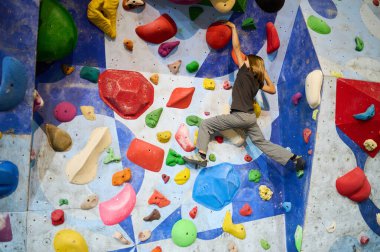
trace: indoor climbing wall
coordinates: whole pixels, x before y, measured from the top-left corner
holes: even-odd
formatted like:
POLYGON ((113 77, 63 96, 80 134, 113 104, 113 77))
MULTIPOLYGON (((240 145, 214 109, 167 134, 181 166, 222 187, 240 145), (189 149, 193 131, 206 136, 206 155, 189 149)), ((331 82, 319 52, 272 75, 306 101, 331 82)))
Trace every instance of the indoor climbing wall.
MULTIPOLYGON (((9 179, 0 178, 0 251, 50 251, 67 248, 67 237, 82 251, 134 251, 201 251, 254 251, 302 251, 318 251, 380 250, 377 182, 380 176, 378 152, 366 150, 360 143, 367 137, 379 142, 379 115, 367 112, 358 116, 366 119, 359 122, 350 115, 366 111, 372 103, 378 109, 380 93, 379 88, 380 55, 378 26, 380 16, 376 1, 357 2, 304 0, 298 1, 270 1, 237 0, 232 10, 204 1, 181 0, 135 1, 136 7, 123 6, 123 1, 108 1, 108 9, 99 11, 98 1, 69 1, 42 0, 39 36, 47 40, 49 35, 43 29, 54 31, 57 39, 62 32, 51 28, 74 21, 77 33, 73 27, 64 39, 71 37, 67 50, 75 49, 63 58, 49 53, 59 41, 45 47, 37 41, 38 3, 28 2, 30 8, 21 8, 26 14, 10 18, 18 8, 15 3, 0 3, 7 10, 0 20, 1 28, 10 27, 6 37, 0 39, 0 56, 14 56, 26 66, 28 81, 25 99, 14 109, 0 112, 0 160, 9 160, 17 166, 19 177, 15 192, 9 190, 9 179), (303 156, 307 163, 307 170, 297 174, 291 164, 282 166, 265 156, 249 139, 234 132, 220 132, 212 136, 208 153, 208 167, 203 169, 184 163, 182 156, 192 154, 200 121, 212 116, 228 113, 237 68, 231 56, 232 47, 226 26, 214 23, 220 20, 233 21, 238 29, 243 54, 259 54, 265 61, 266 68, 277 89, 274 96, 259 92, 256 98, 257 119, 265 137, 303 156), (361 181, 345 179, 361 192, 354 197, 359 203, 340 195, 335 186, 336 180, 356 167, 361 181), (32 116, 33 81, 44 103, 32 116), (101 13, 109 13, 110 26, 101 27, 105 33, 93 24, 101 13), (48 4, 57 10, 54 17, 44 14, 48 4), (155 25, 164 31, 152 35, 155 25), (35 58, 39 60, 34 76, 35 58), (361 134, 359 128, 366 130, 365 137, 361 134), (372 187, 370 198, 367 185, 372 187), (276 47, 276 33, 280 42, 276 47)), ((0 162, 0 172, 12 179, 9 165, 0 162)), ((7 82, 2 79, 0 98, 4 87, 7 82)))

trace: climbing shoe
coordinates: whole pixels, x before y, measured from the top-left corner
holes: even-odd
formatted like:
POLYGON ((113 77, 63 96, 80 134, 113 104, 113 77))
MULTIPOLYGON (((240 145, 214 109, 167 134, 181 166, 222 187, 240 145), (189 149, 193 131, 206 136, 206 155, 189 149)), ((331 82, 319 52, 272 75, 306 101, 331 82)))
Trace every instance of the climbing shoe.
POLYGON ((198 165, 202 167, 206 167, 207 165, 207 159, 200 157, 202 156, 198 153, 195 154, 190 156, 183 156, 183 159, 188 163, 190 163, 198 165))

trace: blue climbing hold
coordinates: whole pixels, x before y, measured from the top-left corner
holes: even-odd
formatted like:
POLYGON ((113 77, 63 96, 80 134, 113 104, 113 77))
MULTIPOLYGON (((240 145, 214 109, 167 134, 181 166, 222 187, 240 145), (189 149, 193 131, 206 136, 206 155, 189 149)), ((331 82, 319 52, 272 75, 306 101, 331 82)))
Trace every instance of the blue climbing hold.
POLYGON ((10 195, 11 194, 15 191, 18 185, 19 177, 18 167, 16 165, 9 161, 4 161, 0 160, 0 199, 10 195))
POLYGON ((8 56, 3 58, 2 67, 2 75, 0 89, 0 111, 4 111, 9 110, 13 108, 23 101, 26 92, 27 86, 27 74, 26 69, 22 63, 16 59, 8 56))
POLYGON ((367 108, 365 112, 353 115, 355 119, 362 120, 364 121, 367 120, 371 119, 375 114, 375 107, 373 103, 372 105, 371 105, 367 108))
POLYGON ((291 202, 283 202, 282 205, 283 209, 284 207, 285 212, 290 212, 292 206, 291 202))
POLYGON ((233 169, 233 165, 227 163, 223 163, 212 167, 202 170, 197 177, 193 189, 193 199, 198 203, 208 208, 216 211, 221 209, 232 201, 236 194, 238 190, 240 185, 239 174, 233 169))

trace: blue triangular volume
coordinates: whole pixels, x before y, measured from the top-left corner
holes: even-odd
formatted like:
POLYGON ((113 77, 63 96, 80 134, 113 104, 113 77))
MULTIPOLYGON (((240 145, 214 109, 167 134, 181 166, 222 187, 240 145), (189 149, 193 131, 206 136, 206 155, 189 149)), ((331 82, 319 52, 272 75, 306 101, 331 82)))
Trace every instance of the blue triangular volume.
POLYGON ((219 228, 215 229, 209 230, 202 232, 198 232, 197 235, 197 239, 206 240, 211 240, 216 238, 220 236, 223 232, 222 228, 219 228))
POLYGON ((119 223, 120 227, 126 232, 134 244, 135 242, 135 238, 133 226, 132 220, 130 215, 129 217, 124 220, 123 221, 119 223))
MULTIPOLYGON (((267 13, 263 11, 257 6, 256 1, 251 1, 254 3, 247 4, 246 11, 243 13, 234 12, 229 20, 234 23, 235 23, 239 36, 242 51, 246 54, 257 54, 264 44, 266 40, 266 22, 274 22, 276 17, 277 13, 267 13), (246 31, 242 30, 240 25, 245 19, 250 17, 254 17, 257 29, 253 31, 246 31)), ((230 42, 228 46, 220 50, 216 51, 212 49, 198 71, 196 77, 210 78, 224 76, 236 70, 238 66, 232 61, 231 52, 232 47, 230 42)))
POLYGON ((151 238, 144 242, 140 242, 139 244, 154 242, 155 241, 167 239, 171 237, 171 231, 174 224, 178 221, 182 219, 181 216, 181 207, 178 207, 178 208, 174 210, 172 214, 171 214, 153 230, 151 234, 151 238))

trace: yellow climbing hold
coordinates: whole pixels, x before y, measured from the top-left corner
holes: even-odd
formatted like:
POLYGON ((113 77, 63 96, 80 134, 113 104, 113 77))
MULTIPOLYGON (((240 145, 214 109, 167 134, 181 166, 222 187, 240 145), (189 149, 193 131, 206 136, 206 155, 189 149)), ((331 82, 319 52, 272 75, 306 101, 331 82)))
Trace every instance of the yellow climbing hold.
POLYGON ((119 0, 93 0, 88 4, 87 15, 88 19, 100 29, 109 36, 113 39, 116 37, 116 27, 117 11, 119 0))
POLYGON ((84 117, 88 120, 92 121, 96 120, 95 112, 94 111, 94 107, 92 106, 80 106, 80 109, 84 117))
POLYGON ((0 133, 0 139, 1 139, 3 134, 2 133, 1 131, 0 133))
POLYGON ((57 232, 54 238, 53 245, 56 252, 69 252, 73 251, 88 252, 89 250, 87 244, 85 240, 82 236, 81 234, 74 230, 68 229, 64 229, 57 232))
POLYGON ((70 75, 75 69, 75 67, 73 66, 68 65, 64 64, 61 65, 62 72, 66 75, 70 75))
POLYGON ((318 119, 317 118, 318 112, 319 114, 319 109, 315 109, 314 111, 313 109, 312 118, 314 120, 318 119))
POLYGON ((184 169, 178 173, 177 174, 174 179, 174 180, 178 185, 182 185, 186 183, 189 180, 190 176, 190 169, 188 168, 186 168, 184 169))
POLYGON ((335 71, 331 70, 333 71, 330 71, 331 76, 338 78, 343 78, 343 74, 341 72, 335 71))
POLYGON ((198 135, 198 129, 194 131, 194 144, 195 146, 197 141, 198 135))
POLYGON ((246 232, 244 226, 241 224, 233 224, 232 219, 232 217, 230 212, 229 209, 226 213, 223 223, 222 227, 223 231, 229 233, 237 238, 241 239, 245 239, 246 235, 246 232))
POLYGON ((162 143, 167 143, 171 138, 171 132, 169 131, 164 131, 162 132, 158 132, 157 135, 157 140, 162 143))
POLYGON ((215 81, 212 79, 205 78, 203 82, 203 87, 207 90, 214 90, 215 88, 215 81))
POLYGON ((255 112, 256 118, 260 118, 259 117, 261 114, 261 108, 257 101, 255 100, 253 104, 254 114, 255 112))
POLYGON ((259 188, 259 194, 262 199, 266 201, 270 200, 273 194, 273 193, 270 188, 265 185, 261 185, 259 188))

